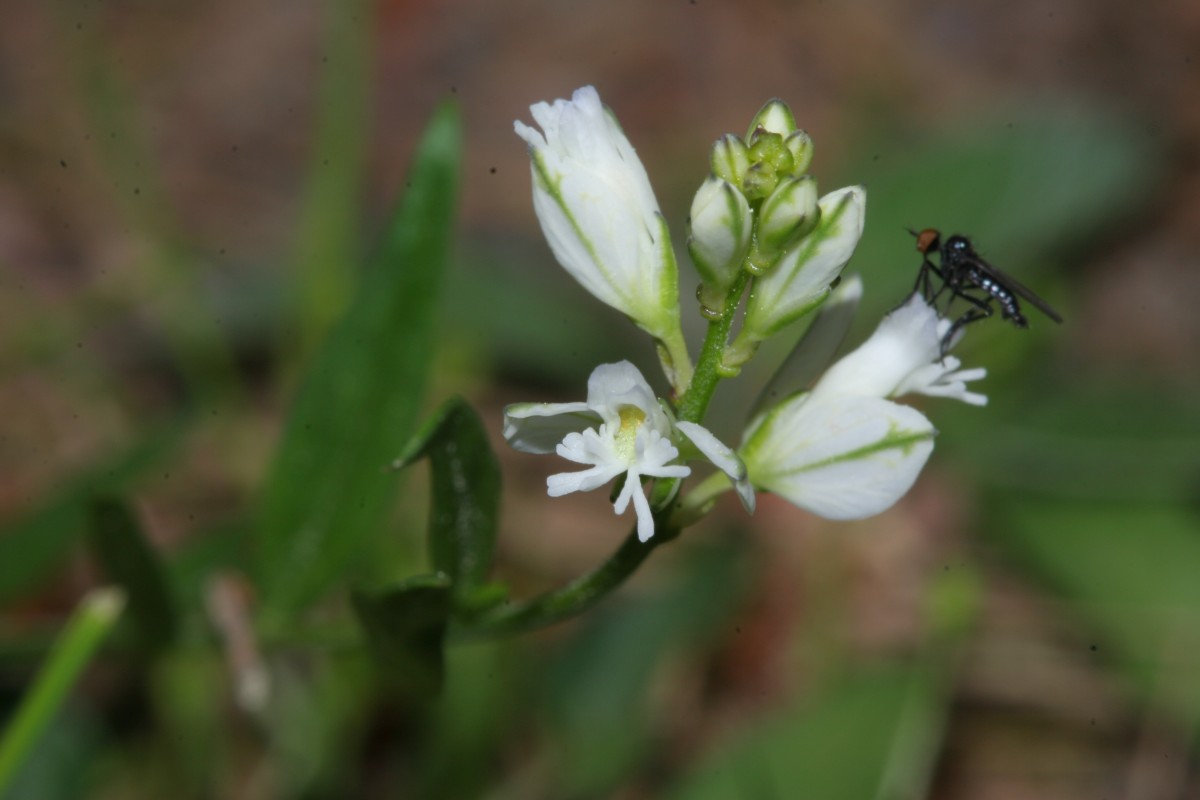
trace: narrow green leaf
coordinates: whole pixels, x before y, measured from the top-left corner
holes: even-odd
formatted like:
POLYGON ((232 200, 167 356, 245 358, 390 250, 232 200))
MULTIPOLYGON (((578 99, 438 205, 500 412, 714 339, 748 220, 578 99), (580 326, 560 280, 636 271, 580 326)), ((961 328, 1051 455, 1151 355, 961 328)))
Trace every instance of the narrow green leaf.
POLYGON ((450 610, 450 583, 444 576, 421 576, 384 591, 355 591, 352 596, 354 610, 363 628, 373 655, 386 675, 401 689, 418 698, 439 692, 443 683, 444 663, 443 643, 450 610))
POLYGON ((433 338, 434 318, 450 241, 457 182, 460 133, 456 107, 446 104, 434 116, 419 147, 406 194, 373 269, 366 274, 352 304, 317 353, 296 400, 266 486, 257 530, 265 610, 270 617, 293 613, 331 587, 364 551, 364 541, 382 524, 392 499, 394 479, 384 468, 410 437, 435 349, 433 338))
POLYGON ((88 540, 94 555, 111 581, 123 589, 127 598, 127 617, 134 627, 139 644, 147 650, 159 650, 174 640, 178 626, 177 609, 161 560, 144 536, 139 522, 127 504, 115 498, 100 498, 91 503, 88 531, 88 540))
POLYGON ((466 598, 485 581, 491 564, 496 532, 500 492, 500 470, 480 418, 462 398, 453 398, 447 402, 414 438, 393 466, 401 468, 422 457, 429 457, 431 469, 431 506, 429 518, 429 548, 434 569, 450 577, 456 597, 466 598))
POLYGON ((62 488, 20 518, 0 528, 0 605, 37 585, 55 565, 85 529, 88 505, 94 496, 119 492, 135 478, 170 455, 186 427, 178 422, 152 432, 133 446, 66 481, 62 488))
POLYGON ((345 309, 354 286, 355 265, 359 263, 362 216, 359 197, 366 173, 365 160, 371 105, 371 72, 374 14, 368 0, 345 0, 328 5, 320 94, 314 122, 314 142, 308 169, 296 245, 296 273, 305 346, 312 346, 345 309))
POLYGON ((13 716, 7 723, 0 741, 0 796, 4 796, 7 788, 66 698, 77 678, 120 616, 124 603, 124 594, 118 589, 106 588, 91 592, 82 601, 13 716))

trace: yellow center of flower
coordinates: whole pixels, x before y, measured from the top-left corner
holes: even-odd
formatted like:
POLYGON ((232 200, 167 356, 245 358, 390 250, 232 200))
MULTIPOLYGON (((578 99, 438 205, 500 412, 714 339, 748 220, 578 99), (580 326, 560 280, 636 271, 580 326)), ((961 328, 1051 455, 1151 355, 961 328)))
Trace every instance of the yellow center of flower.
POLYGON ((636 406, 626 405, 619 408, 620 427, 614 436, 615 448, 620 457, 627 461, 632 462, 636 456, 636 435, 646 418, 646 414, 636 406))

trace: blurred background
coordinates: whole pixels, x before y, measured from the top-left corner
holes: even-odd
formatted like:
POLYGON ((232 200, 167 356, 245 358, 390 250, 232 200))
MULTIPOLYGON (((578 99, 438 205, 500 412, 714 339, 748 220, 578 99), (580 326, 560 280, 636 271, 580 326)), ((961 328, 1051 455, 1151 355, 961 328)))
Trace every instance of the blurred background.
MULTIPOLYGON (((19 774, 13 797, 830 798, 1200 798, 1196 735, 1200 721, 1200 365, 1200 5, 1180 0, 1133 4, 1104 0, 1033 2, 720 3, 715 0, 230 2, 7 2, 0 42, 0 720, 10 715, 71 608, 105 576, 83 533, 87 499, 99 493, 126 497, 167 570, 191 644, 137 653, 116 647, 96 660, 19 774), (860 340, 910 288, 920 262, 906 226, 969 234, 985 257, 1043 295, 1067 320, 1060 328, 1032 310, 1027 332, 995 319, 972 327, 957 355, 989 370, 984 410, 929 398, 918 404, 940 430, 934 455, 913 491, 886 514, 857 523, 827 523, 766 495, 752 519, 731 501, 652 559, 622 592, 579 620, 522 638, 450 646, 443 695, 433 703, 397 690, 360 650, 300 638, 266 652, 277 700, 266 715, 239 706, 223 648, 203 632, 224 626, 222 608, 254 608, 252 514, 304 369, 349 301, 405 186, 408 163, 434 108, 451 97, 465 122, 459 213, 422 416, 451 393, 464 394, 486 421, 505 479, 495 575, 520 597, 573 578, 607 556, 628 532, 600 492, 549 501, 543 482, 560 464, 507 451, 498 428, 504 404, 580 399, 594 365, 627 357, 654 375, 653 349, 625 321, 576 287, 552 259, 531 209, 527 153, 511 127, 535 103, 592 83, 640 153, 675 235, 692 343, 701 338, 682 226, 716 136, 740 133, 767 98, 782 97, 817 143, 813 173, 826 191, 854 182, 868 186, 867 232, 847 272, 863 275, 867 291, 852 337, 860 340)), ((427 482, 420 466, 401 475, 392 521, 358 552, 349 576, 366 580, 422 571, 427 482)), ((790 343, 781 341, 718 393, 708 423, 726 441, 736 441, 749 406, 790 343)), ((345 619, 344 586, 311 612, 324 623, 345 619)))

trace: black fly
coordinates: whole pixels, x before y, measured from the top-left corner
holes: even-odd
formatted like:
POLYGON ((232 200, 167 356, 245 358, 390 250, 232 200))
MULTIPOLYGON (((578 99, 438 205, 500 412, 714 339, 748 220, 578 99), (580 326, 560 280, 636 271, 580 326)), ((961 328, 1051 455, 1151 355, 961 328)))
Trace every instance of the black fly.
POLYGON ((976 253, 969 239, 960 235, 952 235, 943 242, 939 230, 928 228, 918 232, 909 230, 917 238, 917 250, 924 256, 915 289, 920 291, 930 304, 934 304, 944 291, 950 291, 947 309, 956 297, 972 305, 952 325, 942 340, 943 350, 948 348, 957 332, 967 324, 993 315, 992 302, 997 302, 1003 319, 1011 320, 1017 328, 1028 328, 1028 322, 1021 312, 1018 298, 1028 301, 1056 323, 1062 323, 1062 317, 1047 303, 1028 288, 990 264, 976 253), (929 273, 941 279, 941 286, 934 291, 929 273), (936 251, 939 257, 939 267, 932 263, 929 256, 936 251))

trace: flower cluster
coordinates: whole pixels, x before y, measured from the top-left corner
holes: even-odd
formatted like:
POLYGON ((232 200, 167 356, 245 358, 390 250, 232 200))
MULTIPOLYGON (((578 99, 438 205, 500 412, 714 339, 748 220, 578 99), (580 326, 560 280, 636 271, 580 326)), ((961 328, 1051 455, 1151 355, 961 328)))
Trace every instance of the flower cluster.
POLYGON ((861 282, 850 278, 834 289, 862 234, 867 199, 863 187, 851 186, 821 196, 810 173, 814 145, 782 101, 772 100, 757 113, 746 136, 724 135, 712 146, 709 175, 695 194, 688 223, 687 249, 700 277, 700 311, 711 323, 698 366, 694 369, 680 325, 679 277, 668 230, 640 160, 614 117, 592 87, 583 87, 568 100, 534 104, 530 110, 541 131, 517 121, 516 132, 529 144, 535 211, 554 256, 583 287, 654 337, 677 404, 660 399, 630 362, 601 365, 591 374, 586 402, 512 405, 505 410, 505 437, 516 450, 555 454, 585 468, 550 476, 547 492, 554 497, 620 482, 613 505, 618 514, 634 506, 639 539, 650 540, 658 523, 678 528, 709 508, 715 495, 732 488, 752 513, 756 490, 772 492, 825 518, 852 519, 883 512, 909 489, 932 450, 933 426, 921 412, 893 400, 908 393, 948 397, 981 406, 987 399, 966 387, 986 374, 982 369, 966 369, 942 347, 950 324, 917 292, 884 318, 871 338, 817 376, 843 335, 861 294, 861 282), (804 375, 795 389, 773 390, 774 404, 751 419, 736 451, 699 424, 718 380, 735 376, 764 339, 820 309, 790 360, 805 363, 804 375), (679 483, 693 473, 686 461, 707 460, 717 471, 680 500, 679 483), (744 306, 741 328, 732 335, 733 317, 744 306))

